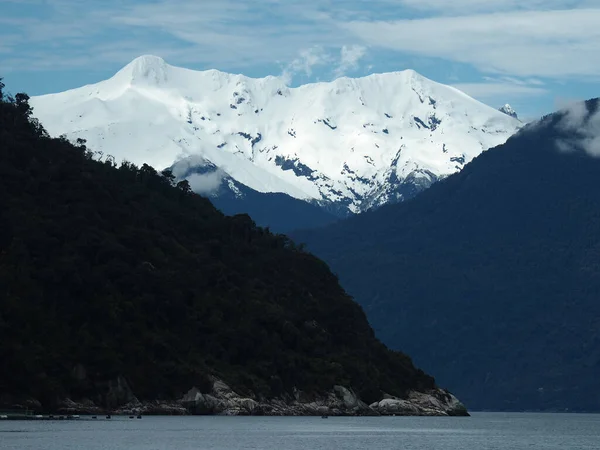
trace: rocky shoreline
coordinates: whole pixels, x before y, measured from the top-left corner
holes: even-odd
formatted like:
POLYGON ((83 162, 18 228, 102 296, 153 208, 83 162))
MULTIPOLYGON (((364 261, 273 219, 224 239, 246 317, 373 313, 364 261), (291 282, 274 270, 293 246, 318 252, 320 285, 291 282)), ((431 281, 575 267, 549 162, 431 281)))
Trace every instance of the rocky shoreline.
MULTIPOLYGON (((406 399, 387 395, 378 402, 367 405, 350 389, 342 386, 334 386, 332 390, 325 395, 313 396, 297 390, 291 395, 273 399, 261 399, 240 395, 221 380, 214 379, 210 392, 204 393, 194 386, 180 400, 166 401, 139 401, 130 391, 124 393, 128 401, 115 408, 102 408, 90 400, 76 401, 69 399, 63 400, 54 412, 60 414, 187 415, 265 416, 469 416, 466 407, 453 395, 447 391, 438 388, 425 392, 411 391, 406 399)), ((119 383, 122 389, 129 390, 125 383, 119 383)))

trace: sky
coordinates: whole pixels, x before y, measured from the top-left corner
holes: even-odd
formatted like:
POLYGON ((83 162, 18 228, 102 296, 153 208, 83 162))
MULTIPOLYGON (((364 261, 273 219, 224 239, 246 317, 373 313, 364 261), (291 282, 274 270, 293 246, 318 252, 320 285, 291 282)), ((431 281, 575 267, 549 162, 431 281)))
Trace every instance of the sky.
POLYGON ((214 69, 257 77, 269 75, 281 76, 292 86, 318 81, 329 81, 341 76, 357 77, 375 73, 412 69, 433 80, 454 86, 495 108, 509 102, 525 120, 531 120, 573 101, 600 96, 600 0, 145 0, 0 0, 0 74, 10 92, 26 92, 32 95, 58 92, 107 79, 136 57, 145 54, 158 55, 173 65, 199 70, 214 69))

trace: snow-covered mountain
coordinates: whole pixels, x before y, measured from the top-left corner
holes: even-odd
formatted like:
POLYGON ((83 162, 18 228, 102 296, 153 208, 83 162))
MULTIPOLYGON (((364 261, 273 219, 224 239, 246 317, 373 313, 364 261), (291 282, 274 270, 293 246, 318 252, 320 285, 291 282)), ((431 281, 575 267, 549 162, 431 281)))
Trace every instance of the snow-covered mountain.
MULTIPOLYGON (((258 79, 211 70, 199 72, 171 66, 156 56, 142 56, 133 61, 108 80, 61 93, 31 98, 36 115, 52 135, 64 134, 70 139, 85 138, 90 149, 138 164, 147 163, 160 170, 179 162, 189 169, 189 162, 199 158, 217 168, 220 177, 214 187, 233 180, 259 192, 281 192, 296 198, 357 212, 410 196, 439 179, 457 171, 485 149, 504 143, 520 126, 520 122, 471 98, 457 89, 431 81, 411 70, 373 75, 358 79, 340 78, 332 82, 309 84, 291 89, 277 76, 258 79)), ((215 172, 210 172, 211 180, 215 183, 215 172)))
POLYGON ((514 118, 514 119, 518 119, 518 115, 516 111, 514 110, 510 104, 505 104, 505 105, 499 108, 499 111, 514 118))

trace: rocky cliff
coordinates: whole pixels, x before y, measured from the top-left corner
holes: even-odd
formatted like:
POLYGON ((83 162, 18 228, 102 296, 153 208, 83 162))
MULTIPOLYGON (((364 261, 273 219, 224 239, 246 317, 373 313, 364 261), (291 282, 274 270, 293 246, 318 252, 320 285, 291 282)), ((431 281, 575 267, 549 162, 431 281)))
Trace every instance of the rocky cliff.
MULTIPOLYGON (((336 384, 329 392, 320 395, 310 394, 296 389, 290 394, 270 399, 260 398, 252 394, 242 396, 221 380, 213 378, 211 388, 203 390, 193 387, 179 399, 168 401, 139 401, 122 378, 118 378, 113 384, 113 388, 118 386, 117 390, 112 389, 109 395, 116 395, 129 401, 106 409, 89 400, 75 402, 70 399, 64 399, 56 411, 62 414, 101 414, 150 415, 199 415, 260 416, 375 416, 379 415, 418 416, 469 416, 465 406, 447 391, 437 388, 424 392, 410 391, 405 399, 384 394, 382 400, 368 405, 351 389, 336 384)), ((29 406, 35 406, 35 402, 29 402, 29 406)))

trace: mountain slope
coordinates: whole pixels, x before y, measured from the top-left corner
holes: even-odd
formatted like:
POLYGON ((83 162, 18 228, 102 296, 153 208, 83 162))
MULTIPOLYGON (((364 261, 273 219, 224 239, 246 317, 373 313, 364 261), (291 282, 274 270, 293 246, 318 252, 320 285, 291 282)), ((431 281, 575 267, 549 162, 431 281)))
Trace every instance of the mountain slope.
POLYGON ((205 195, 209 195, 214 206, 227 215, 248 214, 258 226, 267 227, 275 233, 286 233, 299 228, 308 229, 323 226, 341 219, 334 215, 337 211, 330 213, 314 202, 303 201, 282 193, 264 193, 256 191, 236 181, 229 175, 209 162, 198 156, 181 159, 171 169, 176 179, 187 179, 193 191, 205 195))
MULTIPOLYGON (((90 152, 63 139, 50 139, 31 113, 26 96, 18 95, 14 101, 3 99, 0 82, 0 337, 0 359, 5 370, 0 371, 0 406, 33 398, 50 411, 72 400, 112 409, 136 396, 141 401, 178 399, 194 385, 192 400, 202 398, 214 376, 255 399, 279 399, 279 407, 287 401, 308 402, 321 398, 337 384, 352 388, 364 401, 380 400, 384 392, 404 398, 418 391, 432 392, 446 401, 455 401, 448 393, 435 389, 434 379, 414 367, 408 356, 388 350, 374 336, 361 308, 344 292, 326 265, 315 257, 296 248, 285 236, 272 234, 256 226, 248 216, 225 217, 204 198, 191 193, 185 181, 172 186, 170 179, 146 165, 139 168, 128 163, 118 166, 93 160, 90 152)), ((347 391, 335 389, 345 394, 342 404, 349 413, 355 405, 347 405, 347 391)))
POLYGON ((503 142, 521 126, 517 120, 478 102, 453 88, 433 82, 412 71, 378 74, 358 79, 341 78, 329 83, 317 83, 289 89, 278 77, 255 79, 213 71, 197 72, 170 66, 157 56, 143 56, 130 63, 109 80, 62 93, 32 98, 32 106, 51 134, 87 139, 90 149, 138 164, 147 163, 161 170, 188 156, 199 156, 223 170, 238 182, 258 192, 280 192, 299 199, 316 201, 352 212, 364 211, 375 206, 408 198, 437 180, 457 171, 485 149, 503 142))
POLYGON ((248 214, 258 226, 267 227, 273 232, 286 234, 299 228, 306 229, 321 227, 341 219, 314 204, 297 199, 282 193, 261 193, 233 181, 229 179, 229 183, 210 195, 210 199, 215 207, 227 215, 248 214))
POLYGON ((390 346, 409 352, 420 366, 434 373, 443 384, 452 388, 472 409, 537 410, 600 410, 600 304, 597 297, 600 290, 600 160, 589 155, 600 155, 598 100, 565 112, 560 112, 522 130, 504 145, 480 155, 460 173, 450 177, 405 204, 386 207, 313 232, 297 233, 295 238, 325 260, 339 276, 343 286, 361 303, 379 336, 390 346))

